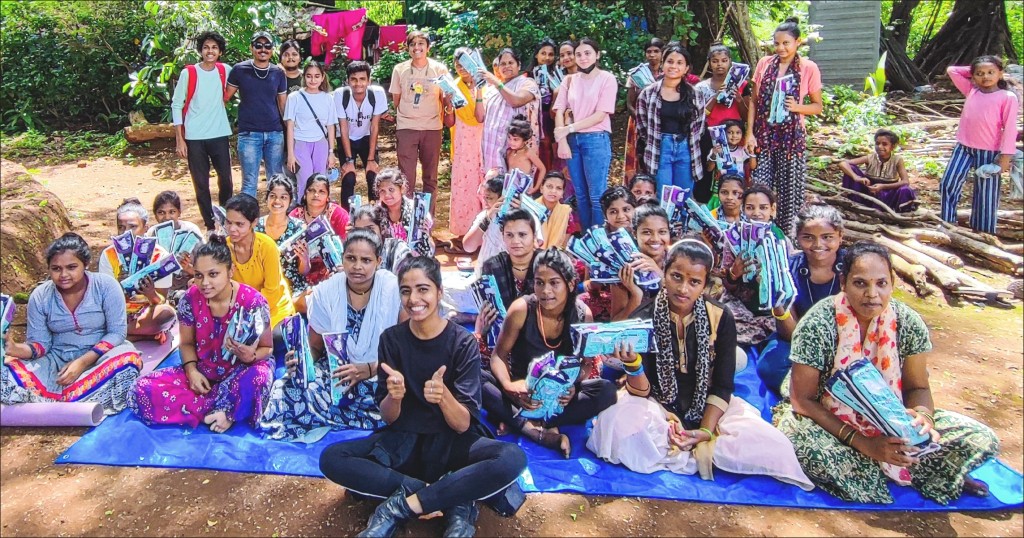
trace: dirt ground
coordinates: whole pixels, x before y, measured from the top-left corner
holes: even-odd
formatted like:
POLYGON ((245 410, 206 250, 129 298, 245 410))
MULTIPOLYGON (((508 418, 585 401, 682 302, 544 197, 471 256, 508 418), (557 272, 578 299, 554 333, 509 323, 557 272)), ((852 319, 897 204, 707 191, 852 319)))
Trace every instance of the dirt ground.
MULTIPOLYGON (((53 460, 85 432, 84 428, 6 428, 0 431, 0 536, 71 535, 228 535, 351 535, 362 528, 374 504, 345 498, 340 488, 323 479, 188 470, 54 465, 53 460)), ((504 520, 485 508, 480 519, 478 535, 583 536, 656 535, 809 535, 1021 536, 1024 532, 1023 513, 926 513, 814 511, 597 497, 569 494, 531 495, 517 518, 504 520)), ((925 303, 903 292, 900 296, 920 311, 930 326, 935 349, 930 358, 932 389, 940 407, 974 416, 994 428, 1002 440, 1002 458, 1017 470, 1024 468, 1022 453, 1024 322, 1020 305, 1008 311, 975 306, 951 307, 933 301, 925 303)), ((158 191, 175 188, 184 198, 186 219, 200 222, 185 165, 165 148, 136 157, 131 165, 112 157, 89 161, 83 169, 73 164, 31 169, 34 176, 65 203, 76 230, 99 249, 113 232, 113 211, 124 197, 136 196, 147 206, 158 191)), ((439 535, 444 526, 439 521, 413 523, 401 535, 439 535)), ((446 193, 438 200, 439 222, 446 222, 446 193)))

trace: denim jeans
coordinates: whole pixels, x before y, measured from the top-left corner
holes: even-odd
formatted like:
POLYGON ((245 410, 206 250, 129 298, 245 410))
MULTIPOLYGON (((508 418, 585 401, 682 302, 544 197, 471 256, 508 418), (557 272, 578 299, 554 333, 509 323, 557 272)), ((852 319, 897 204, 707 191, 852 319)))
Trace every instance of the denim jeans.
POLYGON ((255 131, 238 132, 238 144, 237 149, 242 171, 242 184, 241 191, 256 198, 259 179, 260 162, 264 164, 267 178, 283 172, 284 147, 284 134, 280 131, 259 132, 255 131))
POLYGON ((600 199, 608 184, 608 177, 611 161, 611 139, 609 131, 570 134, 567 139, 572 155, 568 162, 568 168, 577 199, 577 207, 583 232, 595 225, 604 225, 604 216, 600 206, 600 199))
POLYGON ((657 185, 655 193, 659 196, 664 186, 673 185, 692 191, 694 184, 692 173, 691 155, 688 135, 663 134, 661 138, 660 154, 656 179, 657 185))

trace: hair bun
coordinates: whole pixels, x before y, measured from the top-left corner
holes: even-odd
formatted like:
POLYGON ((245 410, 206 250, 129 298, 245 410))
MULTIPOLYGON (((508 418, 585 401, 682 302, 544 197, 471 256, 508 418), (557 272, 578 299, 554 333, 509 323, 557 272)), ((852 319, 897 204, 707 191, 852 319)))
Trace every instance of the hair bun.
POLYGON ((798 17, 794 16, 793 16, 786 18, 784 22, 789 23, 791 23, 799 25, 800 21, 798 17))
POLYGON ((209 234, 207 241, 209 244, 216 245, 220 245, 227 246, 227 236, 223 232, 217 231, 209 234))
POLYGON ((517 115, 513 116, 512 121, 527 121, 527 116, 526 116, 522 114, 515 114, 517 115))

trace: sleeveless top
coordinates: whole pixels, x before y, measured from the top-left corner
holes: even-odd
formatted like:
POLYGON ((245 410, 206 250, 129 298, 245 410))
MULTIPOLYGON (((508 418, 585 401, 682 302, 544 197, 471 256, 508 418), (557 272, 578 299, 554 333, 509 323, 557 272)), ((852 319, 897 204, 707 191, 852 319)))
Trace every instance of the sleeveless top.
POLYGON ((542 356, 551 350, 557 355, 573 355, 573 344, 570 332, 571 325, 580 322, 583 318, 583 305, 578 300, 563 325, 562 333, 559 340, 548 341, 552 344, 558 344, 552 349, 546 345, 538 323, 538 303, 535 295, 531 294, 523 297, 527 304, 527 313, 524 325, 512 348, 508 361, 512 380, 524 379, 527 375, 530 362, 534 359, 542 356))

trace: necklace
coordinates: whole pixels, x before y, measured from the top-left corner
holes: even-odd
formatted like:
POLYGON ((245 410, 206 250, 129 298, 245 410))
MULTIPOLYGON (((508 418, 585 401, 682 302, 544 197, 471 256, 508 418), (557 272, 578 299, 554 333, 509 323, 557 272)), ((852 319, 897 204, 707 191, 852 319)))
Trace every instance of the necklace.
POLYGON ((370 286, 365 290, 361 292, 357 291, 350 287, 347 288, 350 292, 358 296, 364 296, 372 290, 373 283, 371 280, 370 286))
MULTIPOLYGON (((812 305, 817 303, 819 299, 815 295, 811 286, 812 285, 809 266, 806 270, 805 286, 807 290, 808 295, 811 299, 811 303, 812 305)), ((830 283, 828 292, 826 296, 821 298, 829 297, 835 294, 835 287, 837 282, 838 276, 837 274, 833 273, 833 277, 830 283)))
POLYGON ((539 328, 542 338, 544 345, 549 349, 555 350, 559 348, 564 337, 560 338, 554 345, 549 344, 547 340, 545 331, 544 326, 543 315, 540 308, 539 304, 537 304, 536 309, 537 316, 539 328))
POLYGON ((253 63, 252 65, 255 75, 258 79, 262 80, 266 79, 269 75, 270 70, 271 66, 269 65, 264 68, 259 68, 253 63), (263 76, 260 76, 259 72, 262 70, 264 72, 263 76))

